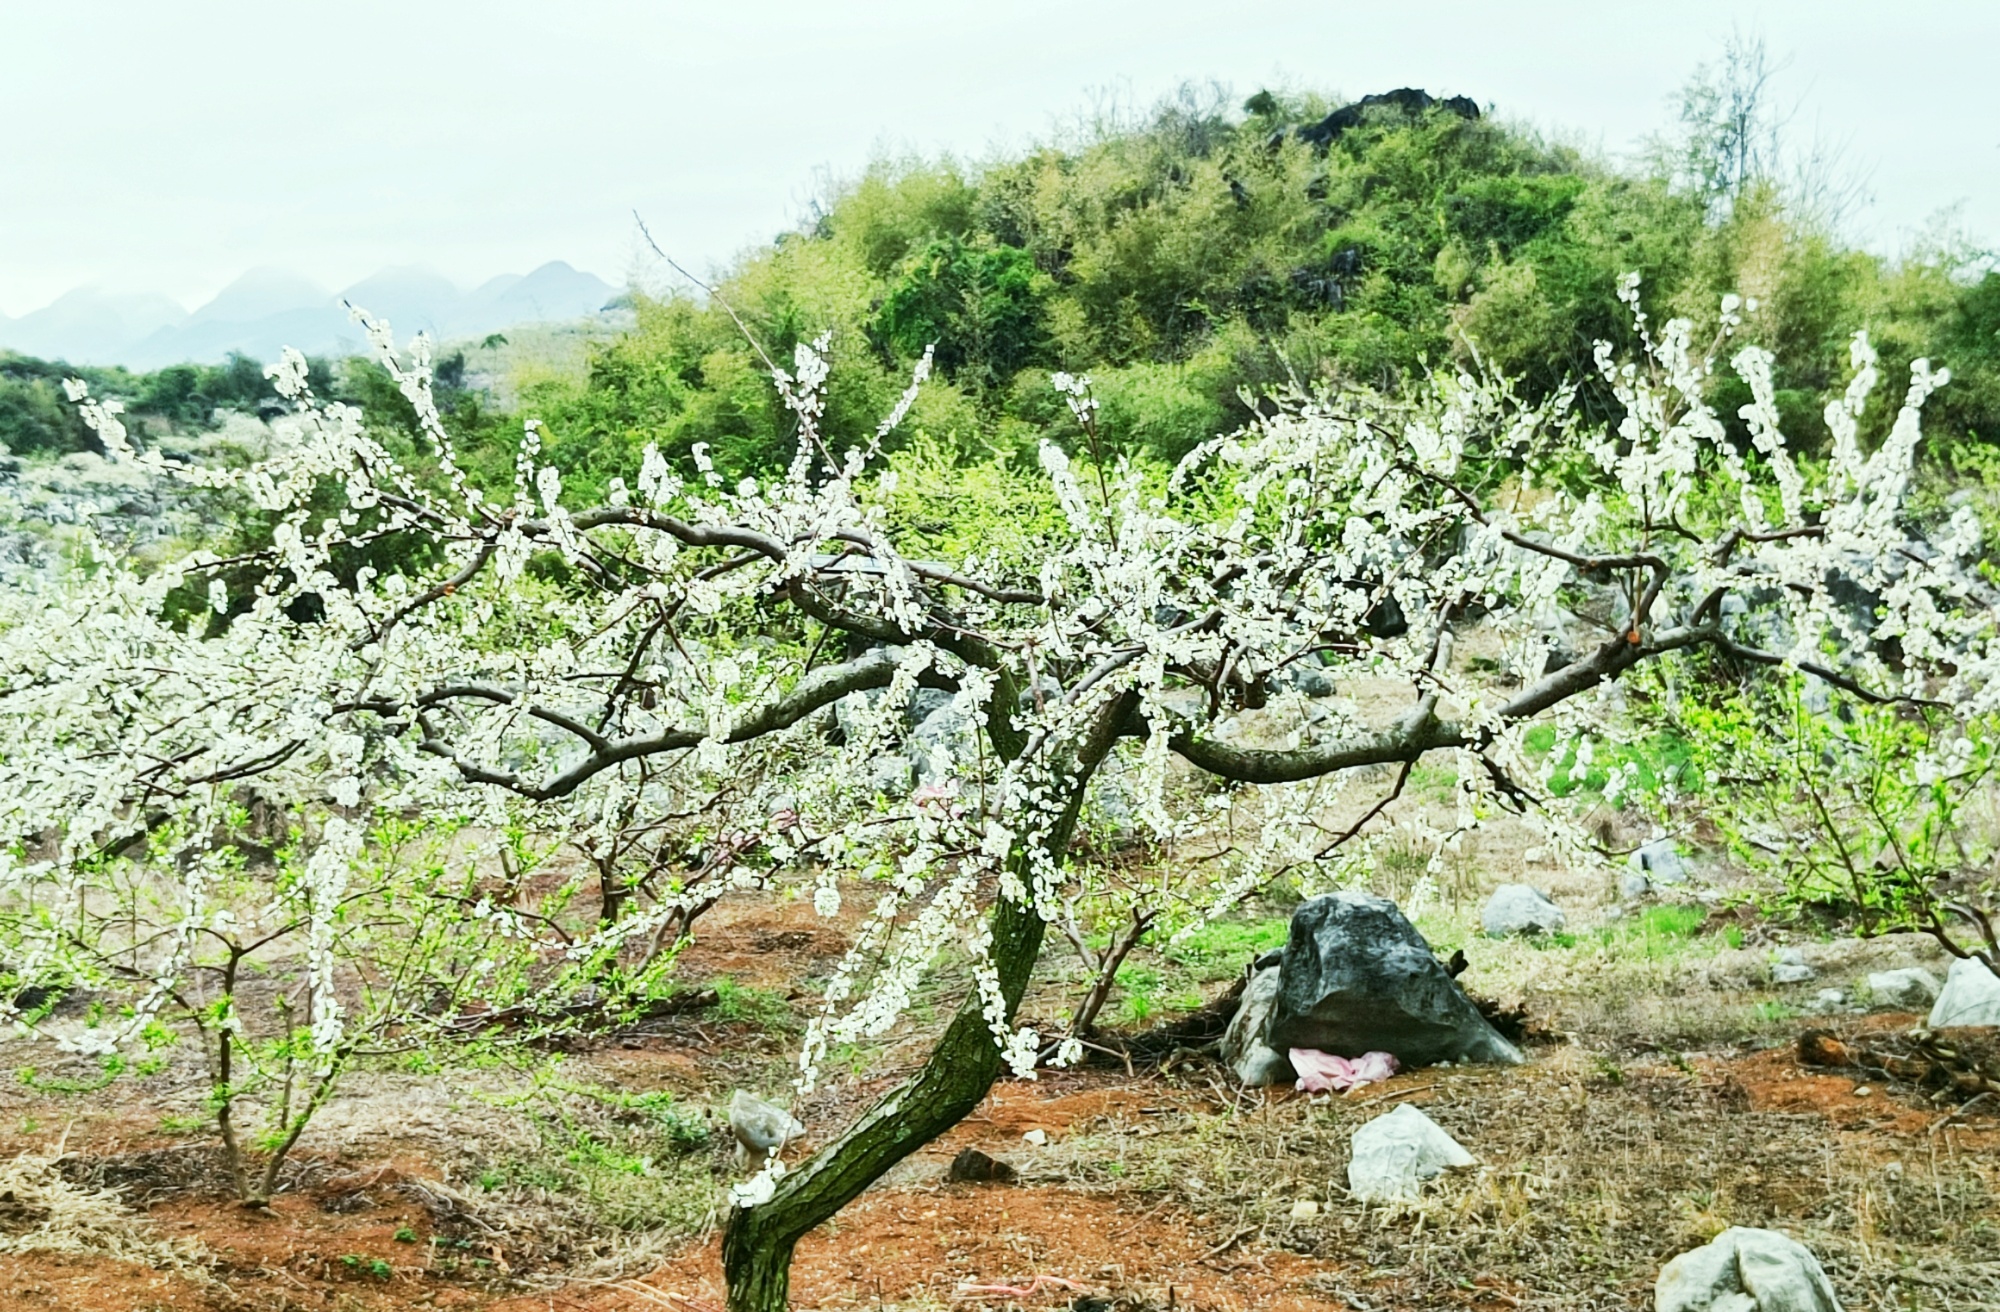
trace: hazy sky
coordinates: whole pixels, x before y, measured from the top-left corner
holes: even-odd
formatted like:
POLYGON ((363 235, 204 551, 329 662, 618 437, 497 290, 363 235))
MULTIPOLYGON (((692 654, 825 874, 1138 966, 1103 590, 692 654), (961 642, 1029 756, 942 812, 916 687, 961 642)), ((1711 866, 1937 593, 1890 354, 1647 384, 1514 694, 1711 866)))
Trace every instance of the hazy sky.
POLYGON ((1891 250, 1944 207, 1982 243, 2000 238, 2000 115, 1993 88, 2000 13, 1996 0, 1596 3, 1189 0, 1008 0, 836 3, 441 0, 156 4, 0 1, 0 312, 18 315, 77 285, 166 293, 192 306, 253 265, 284 265, 336 288, 390 264, 428 264, 464 283, 562 258, 616 282, 643 269, 630 215, 636 207, 682 263, 708 267, 794 222, 826 173, 850 174, 883 148, 980 155, 1042 134, 1106 97, 1145 104, 1187 79, 1221 79, 1242 96, 1271 81, 1361 93, 1408 85, 1459 94, 1616 153, 1669 122, 1669 97, 1734 28, 1759 33, 1787 66, 1777 88, 1799 134, 1841 143, 1875 198, 1858 222, 1870 244, 1891 250))

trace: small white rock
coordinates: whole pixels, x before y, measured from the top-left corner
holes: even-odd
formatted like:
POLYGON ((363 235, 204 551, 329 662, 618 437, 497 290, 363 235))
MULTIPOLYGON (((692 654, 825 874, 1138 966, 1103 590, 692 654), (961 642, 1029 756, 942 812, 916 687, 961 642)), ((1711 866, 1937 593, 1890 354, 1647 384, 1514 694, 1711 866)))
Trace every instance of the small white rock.
POLYGON ((1866 980, 1869 993, 1877 1003, 1905 1010, 1921 1010, 1932 1005, 1940 995, 1941 985, 1932 973, 1920 967, 1870 973, 1866 980))
POLYGON ((1842 1308, 1822 1267, 1810 1250, 1778 1232, 1733 1226, 1707 1245, 1679 1255, 1663 1267, 1655 1286, 1655 1312, 1842 1312, 1842 1308))
POLYGON ((1490 937, 1551 934, 1565 927, 1565 914, 1541 891, 1528 884, 1503 884, 1492 894, 1482 913, 1482 930, 1490 937))
POLYGON ((1474 1166, 1477 1160, 1445 1131, 1413 1105, 1403 1104, 1387 1115, 1379 1117, 1355 1130, 1351 1142, 1352 1155, 1348 1170, 1349 1190, 1356 1199, 1366 1202, 1414 1202, 1421 1196, 1421 1184, 1447 1170, 1474 1166))
POLYGON ((1771 979, 1774 984, 1791 984, 1807 982, 1816 976, 1814 969, 1806 963, 1803 951, 1797 948, 1784 948, 1776 952, 1771 969, 1771 979))
POLYGON ((1952 964, 1941 992, 1928 1017, 1929 1027, 2000 1025, 2000 978, 1979 961, 1971 959, 1959 959, 1952 964))
POLYGON ((739 1089, 734 1092, 728 1110, 728 1124, 739 1145, 738 1159, 753 1160, 759 1164, 805 1132, 803 1125, 787 1111, 739 1089))
POLYGON ((1024 1133, 1022 1137, 1028 1143, 1037 1147, 1044 1146, 1048 1143, 1048 1135, 1045 1129, 1035 1128, 1024 1133))
POLYGON ((1293 1203, 1290 1213, 1290 1218, 1295 1221, 1313 1219, 1319 1215, 1319 1205, 1317 1201, 1309 1199, 1298 1199, 1293 1203))

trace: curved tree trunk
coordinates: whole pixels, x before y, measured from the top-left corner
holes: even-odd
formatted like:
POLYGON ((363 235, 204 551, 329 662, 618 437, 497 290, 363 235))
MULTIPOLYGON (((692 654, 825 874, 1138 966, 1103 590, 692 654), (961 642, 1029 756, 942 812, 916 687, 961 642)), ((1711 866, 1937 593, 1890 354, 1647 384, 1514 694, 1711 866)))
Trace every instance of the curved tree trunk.
MULTIPOLYGON (((1002 1058, 976 989, 960 1008, 917 1075, 879 1101, 843 1133, 778 1182, 773 1198, 755 1207, 732 1209, 726 1222, 722 1250, 730 1312, 783 1312, 788 1306, 789 1269, 796 1244, 898 1162, 956 1125, 982 1101, 1000 1071, 1002 1058)), ((1001 897, 993 910, 990 956, 997 971, 1009 1022, 1013 1019, 1039 955, 1047 922, 1032 905, 1001 897)), ((1043 849, 1057 863, 1066 853, 1090 778, 1108 752, 1131 707, 1129 695, 1110 706, 1078 753, 1078 770, 1064 811, 1045 839, 1043 849)), ((1027 851, 1017 851, 1009 861, 1025 886, 1033 888, 1027 851)))
MULTIPOLYGON (((896 1163, 950 1129, 978 1106, 1000 1071, 1001 1057, 976 991, 957 1013, 916 1076, 883 1098, 833 1142, 779 1182, 774 1198, 761 1205, 731 1211, 722 1240, 729 1312, 782 1312, 788 1305, 789 1268, 797 1241, 838 1211, 896 1163)), ((1003 898, 994 911, 992 952, 1011 1019, 1039 953, 1045 923, 1032 907, 1003 898)))

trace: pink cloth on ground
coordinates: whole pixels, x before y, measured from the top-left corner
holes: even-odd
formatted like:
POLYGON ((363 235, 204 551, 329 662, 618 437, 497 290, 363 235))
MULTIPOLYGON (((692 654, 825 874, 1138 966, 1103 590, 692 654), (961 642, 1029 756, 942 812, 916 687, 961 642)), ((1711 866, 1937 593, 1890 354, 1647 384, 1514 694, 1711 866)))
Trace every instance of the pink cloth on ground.
POLYGON ((1351 1060, 1318 1050, 1293 1048, 1288 1051, 1291 1062, 1298 1075, 1297 1089, 1309 1092, 1333 1091, 1341 1092, 1389 1079, 1398 1070, 1398 1062, 1392 1054, 1380 1051, 1369 1052, 1351 1060))

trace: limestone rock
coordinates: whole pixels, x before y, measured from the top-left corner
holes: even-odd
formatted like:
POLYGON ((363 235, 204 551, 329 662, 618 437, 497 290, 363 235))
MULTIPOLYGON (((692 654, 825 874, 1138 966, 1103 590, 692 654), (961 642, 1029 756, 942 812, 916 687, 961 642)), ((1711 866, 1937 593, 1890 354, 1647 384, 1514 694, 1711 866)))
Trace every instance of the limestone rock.
POLYGON ((1221 1055, 1244 1085, 1255 1087, 1291 1083, 1298 1077, 1286 1054, 1270 1047, 1263 1039, 1279 996, 1280 970, 1274 965, 1255 971, 1245 988, 1241 1004, 1226 1030, 1221 1043, 1221 1055))
POLYGON ((1867 985, 1870 993, 1877 1002, 1903 1010, 1915 1011, 1930 1007, 1940 996, 1941 985, 1932 973, 1919 966, 1888 971, 1872 972, 1867 976, 1867 985))
POLYGON ((844 742, 852 741, 860 735, 864 724, 876 713, 876 706, 882 695, 882 690, 870 688, 847 694, 833 703, 834 736, 837 741, 844 742))
POLYGON ((977 754, 976 728, 971 718, 948 701, 932 711, 910 731, 907 742, 908 752, 919 785, 936 787, 944 785, 959 773, 960 764, 975 759, 977 754))
POLYGON ((894 799, 909 795, 913 786, 913 767, 906 757, 899 755, 884 755, 873 758, 869 763, 868 786, 871 792, 894 799))
POLYGON ((1422 1184, 1449 1169, 1461 1169, 1476 1164, 1472 1155, 1419 1109, 1407 1103, 1357 1129, 1352 1136, 1348 1173, 1349 1191, 1356 1200, 1367 1202, 1414 1202, 1420 1197, 1422 1184))
POLYGON ((1061 683, 1044 673, 1033 685, 1023 687, 1017 696, 1017 709, 1022 713, 1034 712, 1038 700, 1045 709, 1062 699, 1064 693, 1061 683))
POLYGON ((1655 1312, 1843 1312, 1822 1266, 1808 1249, 1782 1234, 1762 1229, 1735 1227, 1727 1230, 1706 1246, 1681 1254, 1664 1267, 1655 1285, 1655 1312))
POLYGON ((1482 913, 1482 928, 1489 937, 1548 934, 1564 929, 1565 915, 1542 891, 1525 884, 1506 884, 1498 888, 1491 896, 1482 913))
POLYGON ((1420 88, 1400 88, 1384 93, 1366 95, 1356 102, 1339 107, 1318 122, 1295 129, 1297 137, 1322 150, 1346 131, 1363 123, 1372 109, 1385 118, 1396 112, 1415 120, 1425 111, 1434 108, 1451 113, 1468 120, 1476 120, 1481 116, 1477 103, 1467 96, 1433 97, 1420 88))
POLYGON ((1321 667, 1303 662, 1295 662, 1285 667, 1282 677, 1286 684, 1308 698, 1323 698, 1333 696, 1336 691, 1335 681, 1321 667))
POLYGON ((757 1163, 782 1149, 784 1145, 804 1133, 804 1126, 785 1110, 738 1089, 733 1095, 728 1110, 728 1124, 739 1145, 739 1159, 746 1157, 757 1163))
POLYGON ((924 687, 919 687, 913 692, 903 718, 905 728, 915 728, 937 711, 950 705, 954 698, 954 694, 943 689, 924 687))
POLYGON ((1952 964, 1941 992, 1928 1017, 1928 1025, 1932 1028, 1955 1026, 2000 1026, 2000 978, 1979 961, 1971 959, 1958 959, 1952 964))
POLYGON ((1474 1007, 1419 933, 1390 900, 1352 890, 1311 898, 1295 911, 1281 960, 1277 1001, 1263 1040, 1271 1049, 1308 1048, 1351 1058, 1377 1050, 1392 1053, 1406 1068, 1448 1060, 1518 1064, 1525 1059, 1474 1007))
POLYGON ((1805 960, 1803 950, 1796 948, 1784 948, 1777 952, 1770 971, 1772 983, 1782 985, 1808 982, 1816 977, 1816 972, 1805 960))
POLYGON ((1645 876, 1651 885, 1677 884, 1686 882, 1690 873, 1686 863, 1670 840, 1656 839, 1638 848, 1628 859, 1628 868, 1645 876))

